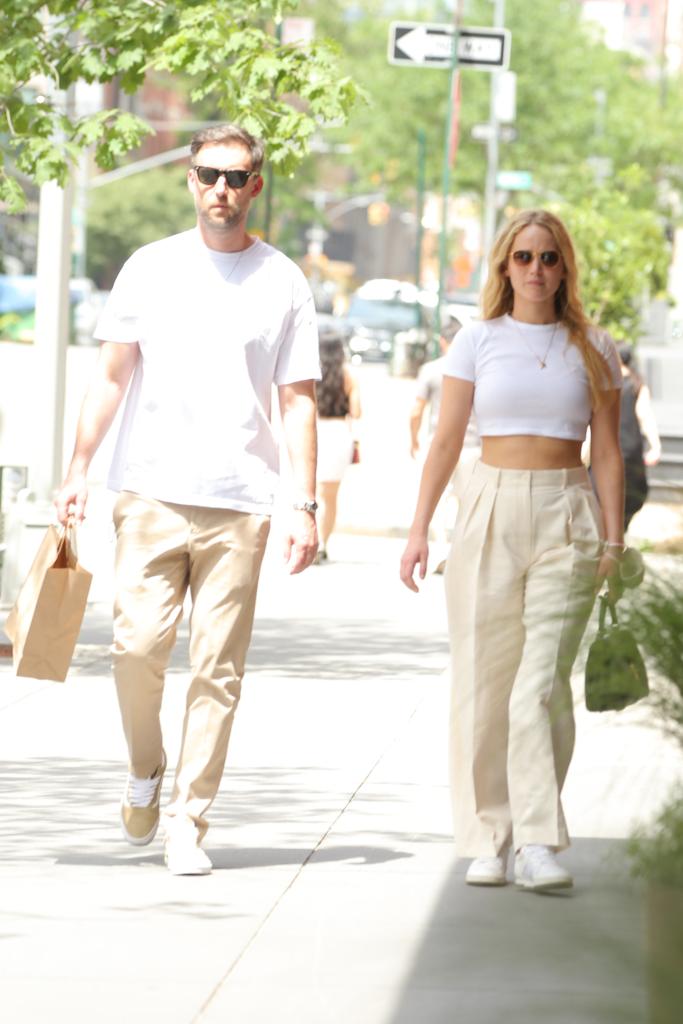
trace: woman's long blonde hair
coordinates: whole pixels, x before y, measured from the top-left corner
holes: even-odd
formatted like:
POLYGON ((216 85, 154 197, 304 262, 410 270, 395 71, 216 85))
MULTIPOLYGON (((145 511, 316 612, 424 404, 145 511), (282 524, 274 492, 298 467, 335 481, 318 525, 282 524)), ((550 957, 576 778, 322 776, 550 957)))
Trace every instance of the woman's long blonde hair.
POLYGON ((555 297, 555 312, 559 321, 567 327, 570 341, 578 347, 587 371, 594 408, 600 404, 603 387, 608 386, 610 378, 606 361, 589 339, 588 332, 592 325, 584 312, 580 298, 575 252, 569 233, 560 219, 548 211, 537 209, 521 211, 505 224, 494 241, 490 256, 489 273, 482 295, 482 320, 494 319, 512 311, 514 303, 514 293, 509 277, 505 274, 515 238, 524 228, 534 225, 545 228, 552 235, 563 262, 565 273, 555 297))

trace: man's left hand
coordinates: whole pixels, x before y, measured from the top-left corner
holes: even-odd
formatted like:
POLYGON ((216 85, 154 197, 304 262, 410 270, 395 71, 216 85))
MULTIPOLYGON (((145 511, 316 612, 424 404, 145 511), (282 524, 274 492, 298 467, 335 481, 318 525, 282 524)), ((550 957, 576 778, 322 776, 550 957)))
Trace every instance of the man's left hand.
POLYGON ((284 553, 284 560, 290 574, 296 574, 302 571, 313 563, 318 549, 318 538, 315 517, 310 512, 294 510, 292 514, 289 531, 285 536, 284 553))

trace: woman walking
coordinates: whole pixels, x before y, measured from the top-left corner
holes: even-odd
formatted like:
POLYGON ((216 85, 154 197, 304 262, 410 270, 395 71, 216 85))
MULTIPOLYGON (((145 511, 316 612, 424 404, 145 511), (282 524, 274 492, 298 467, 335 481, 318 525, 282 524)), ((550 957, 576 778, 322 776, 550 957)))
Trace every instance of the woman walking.
POLYGON ((345 472, 354 459, 358 444, 353 435, 353 421, 359 419, 361 412, 359 390, 357 382, 346 362, 343 345, 340 337, 334 333, 327 335, 321 333, 320 340, 321 380, 316 386, 318 413, 318 456, 317 471, 318 491, 317 496, 320 507, 319 525, 320 547, 315 561, 319 564, 328 560, 327 546, 336 522, 338 493, 345 472))
POLYGON ((439 421, 422 476, 416 512, 401 564, 401 580, 415 592, 414 569, 425 579, 428 555, 427 531, 434 509, 459 457, 468 420, 474 407, 483 450, 461 502, 445 576, 452 662, 451 779, 457 852, 472 859, 465 880, 472 885, 504 885, 510 849, 515 850, 514 879, 523 889, 542 890, 571 887, 572 878, 554 855, 570 844, 560 796, 575 742, 570 672, 601 580, 615 571, 623 551, 623 468, 619 445, 619 392, 622 377, 614 342, 588 322, 580 302, 574 249, 563 222, 544 210, 519 212, 501 231, 493 247, 482 303, 483 316, 459 332, 447 355, 439 421), (592 438, 592 466, 597 498, 581 460, 581 446, 590 423, 592 438))

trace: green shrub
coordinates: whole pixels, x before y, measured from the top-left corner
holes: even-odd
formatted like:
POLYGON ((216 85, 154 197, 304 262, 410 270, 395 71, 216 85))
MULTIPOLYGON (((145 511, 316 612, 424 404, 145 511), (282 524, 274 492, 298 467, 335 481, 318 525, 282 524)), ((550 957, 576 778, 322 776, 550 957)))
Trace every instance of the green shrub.
MULTIPOLYGON (((619 619, 631 627, 649 666, 651 682, 650 704, 654 711, 655 724, 683 748, 683 593, 676 578, 666 580, 659 576, 650 576, 623 604, 619 619)), ((683 786, 680 786, 650 827, 639 830, 628 845, 634 874, 657 884, 683 889, 683 786)))
POLYGON ((632 592, 631 598, 620 605, 620 619, 632 629, 642 652, 647 661, 655 682, 651 689, 650 703, 654 710, 657 724, 683 747, 683 590, 678 586, 676 581, 666 580, 659 576, 648 576, 641 587, 632 592))
POLYGON ((666 806, 657 819, 654 829, 640 830, 629 842, 628 851, 632 864, 633 873, 649 882, 668 887, 683 889, 683 788, 666 806))

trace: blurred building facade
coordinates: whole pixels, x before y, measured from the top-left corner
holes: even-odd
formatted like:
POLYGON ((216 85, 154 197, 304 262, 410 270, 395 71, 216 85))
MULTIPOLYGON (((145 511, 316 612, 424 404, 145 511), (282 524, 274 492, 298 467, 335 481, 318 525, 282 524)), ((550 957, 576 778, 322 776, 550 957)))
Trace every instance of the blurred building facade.
POLYGON ((607 44, 614 49, 628 50, 642 57, 654 66, 674 74, 683 68, 683 0, 581 0, 585 19, 601 25, 607 44))

